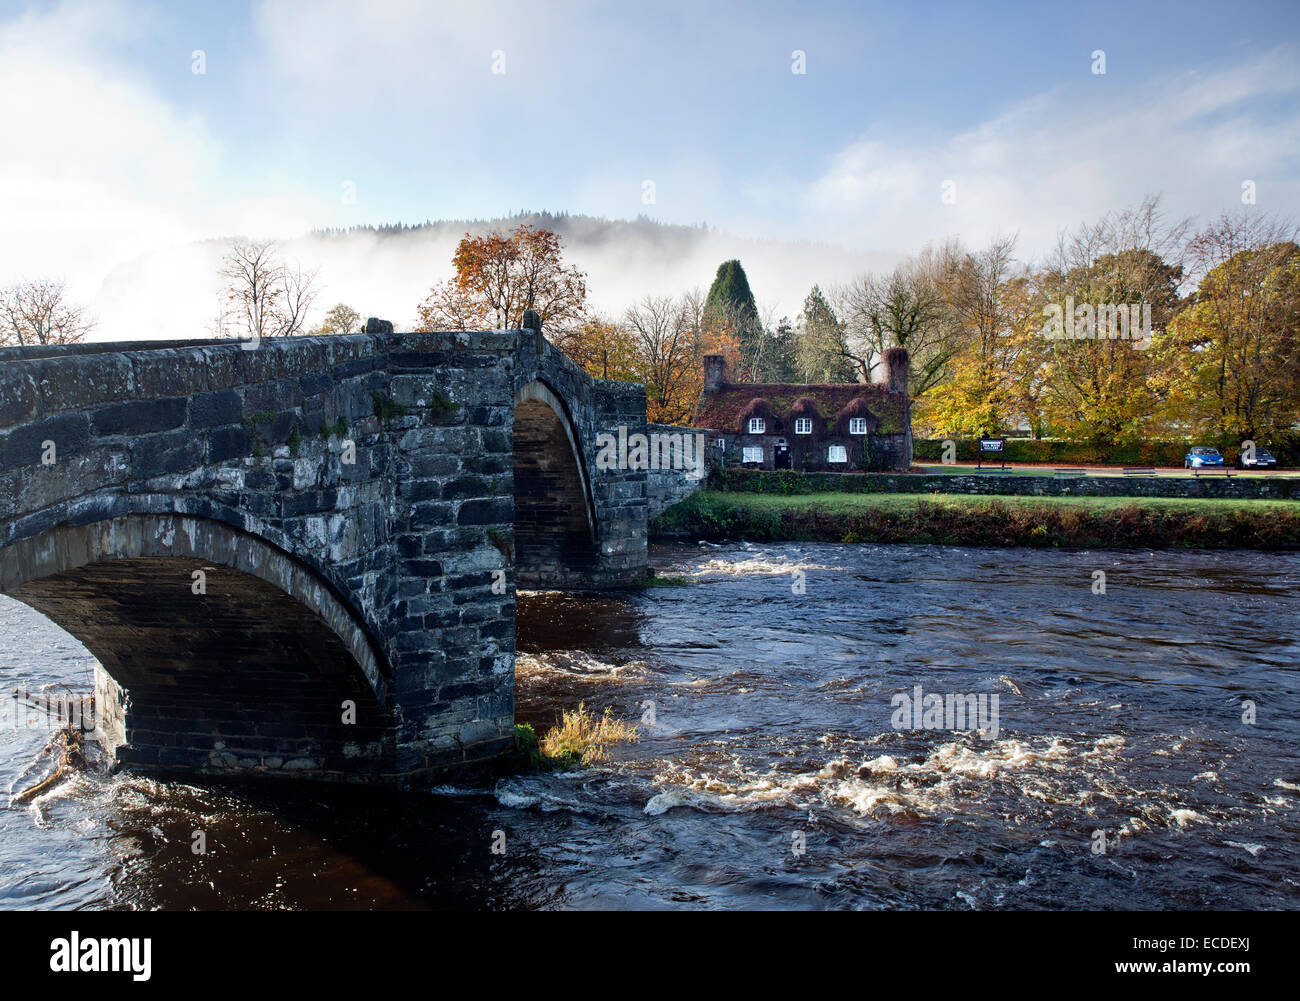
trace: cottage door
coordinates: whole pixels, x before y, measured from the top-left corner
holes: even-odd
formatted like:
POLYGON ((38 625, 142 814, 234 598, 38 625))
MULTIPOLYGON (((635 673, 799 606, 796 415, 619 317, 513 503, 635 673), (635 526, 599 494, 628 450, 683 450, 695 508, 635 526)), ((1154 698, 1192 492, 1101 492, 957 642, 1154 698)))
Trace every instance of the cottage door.
POLYGON ((774 469, 791 469, 791 459, 789 447, 783 444, 774 445, 774 460, 773 465, 774 469))

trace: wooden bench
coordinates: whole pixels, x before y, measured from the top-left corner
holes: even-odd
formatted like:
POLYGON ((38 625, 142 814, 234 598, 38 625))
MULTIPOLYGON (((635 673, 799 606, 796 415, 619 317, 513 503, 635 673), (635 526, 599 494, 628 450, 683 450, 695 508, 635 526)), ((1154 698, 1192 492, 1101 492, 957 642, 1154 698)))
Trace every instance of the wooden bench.
POLYGON ((1154 467, 1146 466, 1138 467, 1123 467, 1122 471, 1124 476, 1153 476, 1157 475, 1154 467))
POLYGON ((1054 473, 1055 477, 1082 477, 1087 475, 1086 469, 1082 467, 1065 467, 1061 468, 1055 468, 1054 473))
POLYGON ((1215 468, 1193 467, 1192 471, 1194 476, 1198 478, 1201 476, 1222 476, 1230 479, 1234 475, 1233 471, 1227 468, 1215 468))

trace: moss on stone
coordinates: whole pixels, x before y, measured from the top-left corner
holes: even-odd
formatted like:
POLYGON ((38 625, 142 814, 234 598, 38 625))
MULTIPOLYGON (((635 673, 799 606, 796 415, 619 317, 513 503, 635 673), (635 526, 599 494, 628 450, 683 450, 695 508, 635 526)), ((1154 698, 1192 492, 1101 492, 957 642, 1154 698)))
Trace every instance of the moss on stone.
POLYGON ((374 415, 384 423, 394 417, 407 415, 407 407, 397 403, 385 394, 377 390, 370 390, 374 409, 374 415))

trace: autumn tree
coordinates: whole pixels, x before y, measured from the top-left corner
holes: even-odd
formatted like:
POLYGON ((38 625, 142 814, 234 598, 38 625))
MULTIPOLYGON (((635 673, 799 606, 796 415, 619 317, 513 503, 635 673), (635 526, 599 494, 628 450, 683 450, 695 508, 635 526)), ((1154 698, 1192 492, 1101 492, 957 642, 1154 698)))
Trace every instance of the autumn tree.
POLYGON ((32 345, 65 344, 80 342, 93 328, 95 323, 81 307, 69 301, 65 282, 52 280, 35 280, 21 282, 0 290, 0 345, 32 345))
POLYGON ((641 377, 637 338, 626 323, 593 316, 575 325, 557 332, 554 343, 567 356, 595 378, 625 381, 640 381, 641 377))
POLYGON ((1294 425, 1300 416, 1300 253, 1295 227, 1244 211, 1238 216, 1223 215, 1198 232, 1188 244, 1188 262, 1201 279, 1190 304, 1170 324, 1170 343, 1175 362, 1170 407, 1194 431, 1210 431, 1221 437, 1253 438, 1294 425))
POLYGON ((932 390, 920 411, 928 425, 940 434, 992 434, 1004 428, 1017 413, 1017 400, 1013 375, 1014 361, 1020 349, 1020 339, 1016 335, 1016 313, 1013 296, 1015 238, 999 237, 982 251, 964 254, 949 274, 943 296, 954 321, 956 342, 949 378, 932 390))
POLYGON ((360 331, 361 325, 361 317, 359 313, 344 303, 338 303, 327 312, 321 322, 309 332, 313 335, 345 335, 360 331))
POLYGON ((223 309, 216 322, 218 329, 253 339, 292 336, 303 332, 307 316, 317 295, 315 271, 304 271, 300 265, 288 265, 279 258, 277 245, 271 241, 237 240, 222 261, 219 273, 224 280, 223 309))
POLYGON ((683 297, 647 296, 626 311, 625 322, 635 341, 639 362, 639 381, 645 382, 647 398, 647 418, 654 423, 687 423, 692 416, 702 388, 699 342, 689 301, 683 297))
POLYGON ((562 242, 555 232, 523 224, 509 233, 493 232, 481 237, 463 236, 453 257, 454 278, 434 286, 419 310, 421 330, 519 329, 522 325, 524 312, 532 308, 539 313, 545 330, 554 331, 582 322, 586 303, 586 274, 562 262, 562 242))
POLYGON ((1164 222, 1157 197, 1150 197, 1135 208, 1109 214, 1098 222, 1084 225, 1059 241, 1056 253, 1036 276, 1040 302, 1066 309, 1072 297, 1076 313, 1092 319, 1096 336, 1046 339, 1050 354, 1046 361, 1044 406, 1047 420, 1061 434, 1108 444, 1135 440, 1156 430, 1153 416, 1160 407, 1161 364, 1168 355, 1163 342, 1166 327, 1179 307, 1183 270, 1178 260, 1187 225, 1186 221, 1164 222), (1137 307, 1140 317, 1150 308, 1152 337, 1149 344, 1134 327, 1132 316, 1128 338, 1120 338, 1097 322, 1101 311, 1124 305, 1137 307))

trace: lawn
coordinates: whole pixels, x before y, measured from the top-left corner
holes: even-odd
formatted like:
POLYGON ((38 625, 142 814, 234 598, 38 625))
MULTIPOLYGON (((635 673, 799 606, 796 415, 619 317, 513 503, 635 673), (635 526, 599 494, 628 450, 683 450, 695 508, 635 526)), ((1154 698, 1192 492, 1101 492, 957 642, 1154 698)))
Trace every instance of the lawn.
POLYGON ((704 492, 700 496, 719 499, 755 511, 822 509, 833 514, 855 514, 874 509, 902 512, 915 511, 921 502, 941 508, 989 510, 993 506, 1029 508, 1048 506, 1084 508, 1096 511, 1107 511, 1138 506, 1147 509, 1208 513, 1238 510, 1260 511, 1271 509, 1300 514, 1300 502, 1288 500, 1107 497, 937 494, 933 493, 863 494, 859 493, 831 493, 783 496, 758 494, 704 492))
MULTIPOLYGON (((1056 468, 1085 468, 1089 477, 1124 477, 1123 467, 1115 466, 1078 465, 1069 463, 1034 465, 1017 464, 1008 466, 1004 473, 999 466, 986 464, 980 470, 972 463, 951 464, 925 464, 915 466, 927 475, 968 475, 991 476, 1007 475, 1054 478, 1056 468)), ((1300 471, 1288 470, 1256 470, 1242 471, 1229 467, 1231 478, 1244 477, 1291 478, 1300 477, 1300 471)), ((1158 478, 1193 478, 1193 471, 1179 467, 1156 467, 1154 476, 1158 478)), ((1222 473, 1202 474, 1202 478, 1225 479, 1222 473)))

